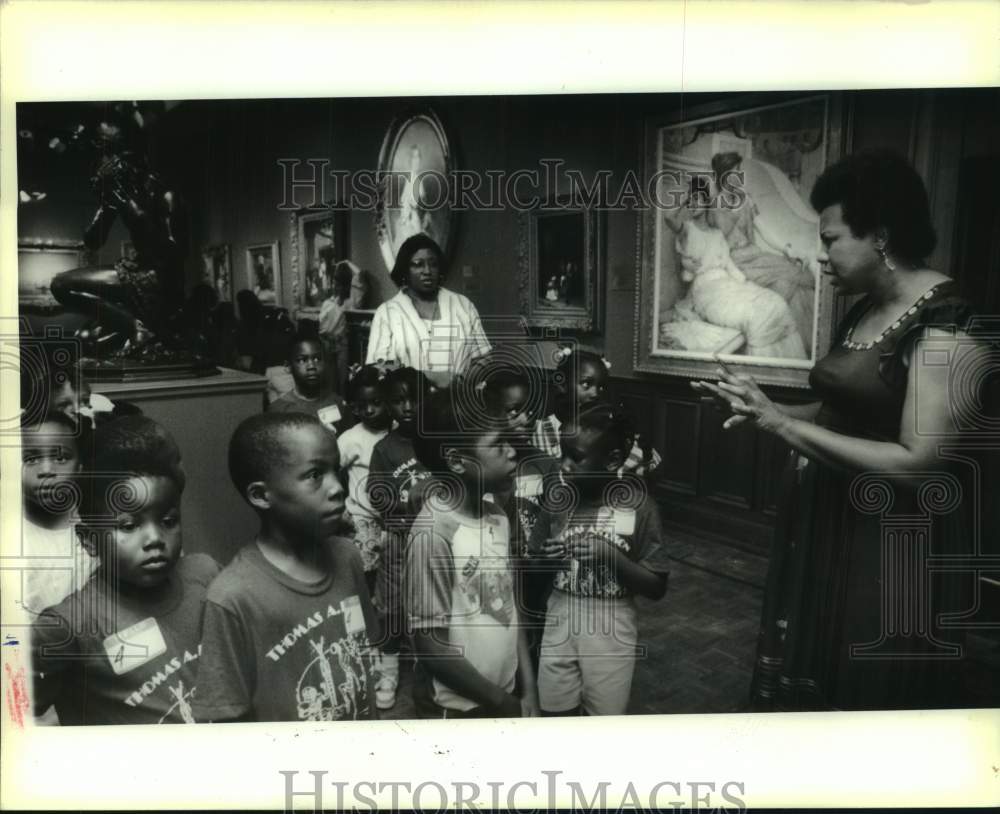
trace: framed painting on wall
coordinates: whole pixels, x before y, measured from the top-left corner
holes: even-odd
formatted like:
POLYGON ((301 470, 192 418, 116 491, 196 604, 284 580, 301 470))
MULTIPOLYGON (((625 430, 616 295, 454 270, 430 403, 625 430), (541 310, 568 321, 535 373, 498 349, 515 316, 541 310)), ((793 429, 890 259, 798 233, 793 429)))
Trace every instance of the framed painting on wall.
POLYGON ((682 115, 647 121, 644 130, 644 179, 653 204, 641 216, 636 276, 634 362, 636 371, 701 378, 713 376, 716 354, 767 384, 806 387, 810 368, 829 346, 834 301, 828 281, 819 272, 818 216, 807 203, 813 184, 827 166, 842 155, 845 128, 842 96, 834 93, 773 101, 773 97, 751 97, 684 111, 682 115))
POLYGON ((247 288, 255 293, 262 304, 275 306, 281 304, 282 283, 281 278, 279 244, 277 240, 271 243, 251 245, 246 250, 246 281, 247 288))
POLYGON ((523 212, 520 216, 519 262, 521 311, 529 326, 561 328, 596 333, 601 327, 601 313, 604 272, 603 241, 603 212, 572 206, 563 201, 555 201, 546 206, 523 212))
POLYGON ((348 259, 348 212, 325 207, 321 208, 300 210, 291 214, 291 258, 293 299, 299 316, 317 320, 321 304, 332 295, 334 266, 339 260, 348 259))
POLYGON ((62 307, 52 294, 50 285, 53 278, 62 272, 87 265, 87 253, 83 242, 64 239, 38 238, 23 238, 18 241, 18 296, 19 308, 26 313, 44 313, 61 311, 62 307))
POLYGON ((421 232, 431 237, 447 255, 452 231, 449 183, 453 169, 453 156, 444 127, 435 113, 428 108, 403 115, 392 122, 381 147, 378 166, 380 180, 376 205, 376 234, 385 264, 391 271, 399 247, 408 237, 421 232))
POLYGON ((202 252, 203 267, 202 274, 202 282, 213 287, 217 294, 220 302, 233 300, 233 283, 230 248, 229 244, 219 244, 207 247, 202 252))

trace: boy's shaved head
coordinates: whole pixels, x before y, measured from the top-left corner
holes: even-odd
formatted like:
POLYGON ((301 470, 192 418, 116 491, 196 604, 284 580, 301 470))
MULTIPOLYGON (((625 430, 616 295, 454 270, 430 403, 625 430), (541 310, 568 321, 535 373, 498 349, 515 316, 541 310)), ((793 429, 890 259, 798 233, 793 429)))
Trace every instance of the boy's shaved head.
POLYGON ((274 465, 284 461, 283 433, 302 427, 313 426, 325 429, 315 415, 293 412, 272 412, 252 416, 241 422, 234 432, 229 444, 228 463, 232 481, 240 493, 246 500, 246 488, 250 483, 267 479, 274 465))

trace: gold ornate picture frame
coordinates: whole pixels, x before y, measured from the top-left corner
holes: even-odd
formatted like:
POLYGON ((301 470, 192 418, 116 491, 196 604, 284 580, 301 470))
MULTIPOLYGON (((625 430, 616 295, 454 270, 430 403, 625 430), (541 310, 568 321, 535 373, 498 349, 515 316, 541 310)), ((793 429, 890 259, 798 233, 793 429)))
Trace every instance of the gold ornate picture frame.
POLYGON ((834 311, 834 300, 828 281, 819 272, 818 216, 807 203, 812 186, 825 167, 842 156, 845 130, 844 104, 840 92, 781 99, 752 96, 685 110, 683 114, 647 120, 644 129, 644 179, 655 203, 643 212, 638 222, 635 304, 634 370, 696 378, 713 375, 716 354, 767 384, 806 388, 810 369, 829 347, 834 311))

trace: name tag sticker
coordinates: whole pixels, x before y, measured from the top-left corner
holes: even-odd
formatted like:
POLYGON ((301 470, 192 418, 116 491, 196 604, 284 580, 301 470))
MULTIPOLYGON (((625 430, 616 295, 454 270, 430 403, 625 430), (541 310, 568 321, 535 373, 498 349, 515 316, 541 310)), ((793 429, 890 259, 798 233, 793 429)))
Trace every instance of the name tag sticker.
POLYGON ((118 631, 105 639, 102 644, 115 674, 121 675, 148 663, 166 652, 166 644, 161 631, 155 619, 150 617, 123 630, 118 631))
POLYGON ((633 534, 635 530, 636 514, 634 510, 630 509, 618 509, 614 511, 614 525, 615 533, 620 536, 629 536, 633 534))
POLYGON ((327 426, 332 429, 334 424, 342 419, 342 415, 337 405, 330 405, 317 411, 317 415, 320 421, 327 426))
POLYGON ((341 606, 346 634, 351 635, 365 632, 366 626, 364 617, 359 597, 356 594, 341 601, 341 606))
POLYGON ((537 497, 541 495, 543 481, 541 475, 523 475, 516 478, 515 488, 516 496, 522 498, 537 497))

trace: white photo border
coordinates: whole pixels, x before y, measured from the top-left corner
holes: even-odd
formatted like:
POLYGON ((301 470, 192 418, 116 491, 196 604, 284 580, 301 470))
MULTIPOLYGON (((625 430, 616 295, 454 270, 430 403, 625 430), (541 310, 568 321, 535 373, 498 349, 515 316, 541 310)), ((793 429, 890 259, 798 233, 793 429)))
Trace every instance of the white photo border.
MULTIPOLYGON (((791 90, 988 85, 997 82, 995 34, 1000 26, 1000 5, 976 0, 937 0, 923 3, 843 2, 511 3, 95 3, 8 0, 0 9, 0 355, 0 419, 17 415, 16 102, 31 100, 241 98, 478 94, 791 90)), ((995 804, 1000 711, 975 710, 911 713, 660 716, 609 719, 440 723, 428 721, 317 725, 249 725, 46 729, 11 722, 8 701, 23 682, 26 652, 4 643, 0 803, 5 808, 283 808, 287 770, 299 792, 312 788, 309 771, 326 771, 320 779, 331 794, 339 781, 497 781, 537 784, 519 787, 515 804, 530 807, 570 802, 546 797, 547 772, 585 784, 607 780, 649 789, 654 783, 741 783, 746 806, 966 806, 995 804)), ((20 507, 19 452, 15 435, 0 449, 2 528, 17 522, 20 507)), ((295 805, 312 809, 317 800, 305 793, 295 805)), ((391 793, 365 790, 385 807, 391 793)), ((2 571, 5 589, 15 575, 2 571)), ((0 533, 5 548, 17 541, 0 533)))

